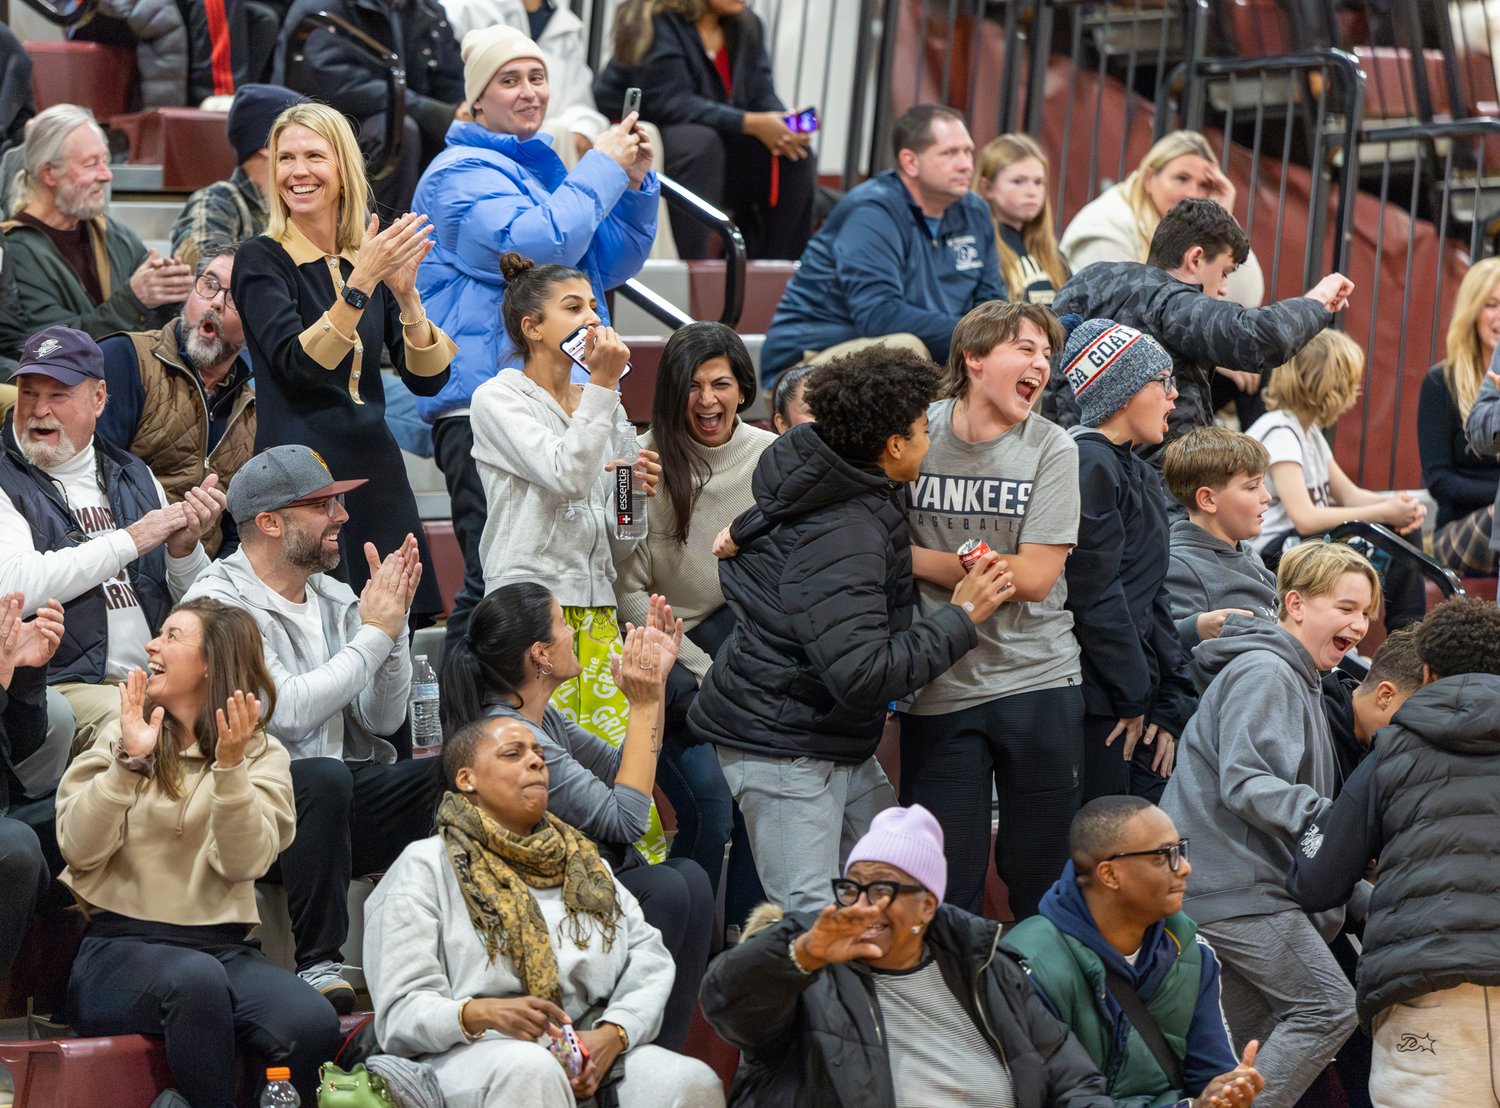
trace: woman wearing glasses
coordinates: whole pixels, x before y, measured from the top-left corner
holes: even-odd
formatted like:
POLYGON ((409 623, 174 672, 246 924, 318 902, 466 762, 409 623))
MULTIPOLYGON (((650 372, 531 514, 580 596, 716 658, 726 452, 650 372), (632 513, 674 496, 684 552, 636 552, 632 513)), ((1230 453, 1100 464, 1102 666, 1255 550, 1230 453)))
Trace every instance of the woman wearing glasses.
MULTIPOLYGON (((161 483, 171 503, 177 503, 211 472, 218 475, 218 488, 225 491, 236 472, 254 453, 256 431, 255 400, 241 319, 229 288, 237 245, 206 246, 198 264, 194 289, 188 296, 180 318, 156 331, 114 334, 100 342, 109 402, 96 422, 96 434, 143 459, 161 483)), ((233 551, 239 540, 228 513, 201 539, 206 553, 215 558, 233 551)))
POLYGON ((360 472, 370 482, 346 497, 350 519, 341 532, 342 573, 357 594, 370 575, 362 547, 371 541, 380 552, 398 549, 409 533, 416 536, 424 572, 412 607, 413 627, 426 626, 444 607, 398 444, 387 427, 380 359, 384 347, 401 382, 416 395, 435 395, 448 380, 448 365, 458 348, 427 316, 415 287, 416 268, 432 247, 425 215, 407 214, 381 230, 369 210, 369 192, 362 155, 347 121, 337 110, 311 102, 293 105, 278 117, 268 137, 273 185, 268 194, 269 232, 243 243, 235 259, 231 294, 246 310, 243 327, 254 370, 259 413, 255 449, 300 443, 316 451, 333 472, 360 472))
POLYGON ((720 1035, 743 1052, 731 1103, 737 1107, 880 1108, 1012 1103, 1017 1108, 1111 1108, 1103 1078, 1079 1043, 1032 989, 1014 951, 999 945, 999 925, 943 903, 947 872, 941 827, 929 811, 916 805, 881 811, 848 856, 843 878, 832 881, 832 903, 815 914, 763 906, 750 920, 745 939, 711 963, 699 997, 705 1017, 720 1035))

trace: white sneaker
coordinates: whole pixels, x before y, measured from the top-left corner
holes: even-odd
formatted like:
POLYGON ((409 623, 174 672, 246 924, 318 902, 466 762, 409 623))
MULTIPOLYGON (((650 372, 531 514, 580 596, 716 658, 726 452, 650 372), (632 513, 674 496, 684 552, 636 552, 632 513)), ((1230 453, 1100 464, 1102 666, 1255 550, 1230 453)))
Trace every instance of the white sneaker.
POLYGON ((333 1006, 339 1015, 346 1015, 353 1011, 356 1000, 355 988, 343 977, 343 967, 341 963, 325 960, 298 972, 298 976, 319 991, 333 1006))

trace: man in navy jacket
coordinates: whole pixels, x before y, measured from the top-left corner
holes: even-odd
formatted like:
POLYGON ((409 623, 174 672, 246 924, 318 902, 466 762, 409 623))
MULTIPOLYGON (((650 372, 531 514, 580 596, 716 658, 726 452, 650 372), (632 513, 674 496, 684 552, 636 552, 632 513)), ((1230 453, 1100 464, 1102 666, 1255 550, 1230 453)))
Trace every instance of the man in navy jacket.
POLYGON ((841 200, 807 248, 775 314, 761 354, 761 378, 768 385, 782 370, 797 364, 818 364, 875 342, 904 346, 940 363, 947 361, 950 337, 959 320, 979 303, 1006 297, 988 203, 970 191, 974 147, 962 115, 944 105, 916 105, 896 121, 893 138, 898 166, 855 187, 841 200))

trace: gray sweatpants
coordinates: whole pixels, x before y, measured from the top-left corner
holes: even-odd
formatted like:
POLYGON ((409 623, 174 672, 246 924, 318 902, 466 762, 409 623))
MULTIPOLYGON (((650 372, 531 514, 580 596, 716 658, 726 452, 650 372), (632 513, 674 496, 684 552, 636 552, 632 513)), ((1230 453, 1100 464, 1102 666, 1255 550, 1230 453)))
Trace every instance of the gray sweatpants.
POLYGON ((853 766, 810 757, 772 758, 725 747, 716 748, 728 787, 743 814, 760 881, 769 900, 786 910, 817 912, 834 901, 830 882, 841 873, 842 862, 879 812, 896 804, 894 791, 875 757, 853 766))
POLYGON ((1261 1041, 1255 1064, 1267 1083, 1256 1108, 1292 1108, 1356 1028, 1355 994, 1327 945, 1305 913, 1295 909, 1268 915, 1237 917, 1199 926, 1199 932, 1211 945, 1222 965, 1221 1004, 1238 1055, 1252 1038, 1261 1041))

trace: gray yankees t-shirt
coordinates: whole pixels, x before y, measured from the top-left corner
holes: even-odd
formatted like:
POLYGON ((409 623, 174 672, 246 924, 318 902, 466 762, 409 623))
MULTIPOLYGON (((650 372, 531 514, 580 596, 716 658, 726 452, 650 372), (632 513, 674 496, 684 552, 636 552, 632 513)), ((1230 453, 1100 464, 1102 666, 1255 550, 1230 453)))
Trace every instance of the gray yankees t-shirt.
MULTIPOLYGON (((951 426, 952 400, 943 400, 928 408, 931 445, 918 480, 909 486, 911 501, 908 517, 913 545, 955 554, 969 539, 980 539, 1001 556, 1016 553, 1020 543, 1076 544, 1080 509, 1077 447, 1066 432, 1036 414, 994 439, 970 444, 959 438, 951 426)), ((1072 632, 1073 617, 1066 609, 1066 576, 1062 573, 1044 601, 1036 602, 1007 601, 979 629, 979 645, 916 695, 909 710, 918 715, 946 714, 1018 693, 1052 688, 1080 682, 1079 648, 1072 632)), ((952 590, 917 580, 920 610, 924 615, 951 601, 952 590)))

